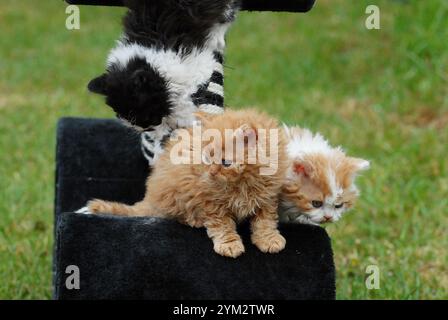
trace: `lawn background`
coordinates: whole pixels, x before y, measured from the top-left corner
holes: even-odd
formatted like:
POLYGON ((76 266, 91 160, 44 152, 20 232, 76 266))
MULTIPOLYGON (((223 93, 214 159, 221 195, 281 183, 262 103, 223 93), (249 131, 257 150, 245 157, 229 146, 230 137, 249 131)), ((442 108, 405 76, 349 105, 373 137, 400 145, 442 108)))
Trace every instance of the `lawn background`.
MULTIPOLYGON (((317 6, 308 14, 242 13, 229 34, 226 64, 226 104, 233 107, 257 106, 289 123, 295 123, 320 131, 335 144, 341 144, 353 155, 365 157, 372 161, 372 169, 359 179, 362 196, 356 208, 337 224, 326 227, 333 240, 337 274, 337 299, 385 298, 406 299, 448 298, 447 249, 448 159, 448 2, 444 0, 408 1, 317 0, 317 6), (367 30, 364 25, 367 4, 377 4, 381 10, 381 30, 367 30), (368 291, 364 286, 366 266, 377 264, 381 271, 381 289, 368 291)), ((101 98, 87 92, 86 85, 91 78, 103 72, 106 54, 120 34, 122 9, 81 7, 81 30, 70 31, 65 28, 65 4, 61 1, 1 0, 0 5, 0 298, 51 298, 51 273, 53 217, 55 131, 56 122, 61 116, 113 117, 101 98)))

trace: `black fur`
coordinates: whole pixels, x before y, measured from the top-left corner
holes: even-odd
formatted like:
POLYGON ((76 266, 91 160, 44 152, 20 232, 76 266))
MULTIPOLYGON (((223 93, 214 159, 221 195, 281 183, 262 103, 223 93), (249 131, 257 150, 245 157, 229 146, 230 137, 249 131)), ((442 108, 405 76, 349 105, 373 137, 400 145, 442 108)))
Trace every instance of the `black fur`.
POLYGON ((145 148, 142 148, 142 150, 144 154, 145 157, 148 158, 154 158, 154 156, 155 156, 153 152, 145 148))
MULTIPOLYGON (((237 10, 240 5, 240 0, 125 0, 124 4, 130 9, 123 20, 124 32, 122 43, 127 44, 135 43, 149 48, 164 49, 171 49, 186 54, 194 47, 202 47, 205 43, 211 28, 217 23, 231 22, 234 18, 233 10, 237 10)), ((113 108, 119 118, 126 120, 133 125, 146 128, 160 124, 164 116, 170 115, 172 107, 167 82, 157 71, 140 58, 133 58, 124 69, 113 65, 108 68, 106 73, 92 80, 87 87, 91 91, 106 96, 106 103, 113 108)), ((223 56, 218 54, 221 61, 223 56)))
POLYGON ((139 58, 132 58, 125 69, 121 69, 112 65, 106 73, 92 80, 88 85, 89 90, 106 96, 106 104, 113 108, 118 117, 142 128, 148 128, 149 126, 158 125, 163 117, 169 115, 171 106, 166 82, 162 76, 143 59, 139 58))
POLYGON ((214 53, 214 57, 216 61, 217 61, 221 64, 225 63, 224 62, 224 58, 222 54, 216 51, 214 53))
POLYGON ((212 82, 222 85, 224 85, 223 73, 222 75, 221 73, 214 71, 216 72, 213 72, 211 77, 210 82, 212 82))
POLYGON ((224 100, 225 99, 221 96, 208 91, 207 90, 207 84, 200 87, 196 93, 192 95, 192 99, 196 106, 197 105, 206 104, 210 104, 219 106, 223 106, 224 100))
POLYGON ((124 18, 123 22, 128 42, 133 43, 137 43, 149 47, 164 48, 168 48, 176 50, 182 49, 187 52, 194 47, 200 47, 204 45, 210 30, 216 23, 224 23, 233 21, 234 17, 233 11, 240 6, 240 0, 129 0, 124 2, 126 6, 130 9, 124 18), (228 10, 230 15, 225 15, 228 10))

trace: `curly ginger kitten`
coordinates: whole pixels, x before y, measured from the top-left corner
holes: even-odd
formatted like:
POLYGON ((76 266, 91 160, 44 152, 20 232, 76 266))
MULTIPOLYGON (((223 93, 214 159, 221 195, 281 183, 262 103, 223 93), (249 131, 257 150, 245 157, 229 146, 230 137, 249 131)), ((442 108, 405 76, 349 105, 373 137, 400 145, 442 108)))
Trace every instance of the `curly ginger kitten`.
POLYGON ((128 216, 153 216, 171 218, 193 227, 205 227, 208 235, 212 239, 215 252, 226 257, 237 257, 245 251, 242 241, 236 230, 236 224, 246 218, 250 219, 252 241, 262 252, 277 253, 285 247, 286 241, 277 229, 278 217, 277 211, 279 194, 284 181, 287 163, 284 138, 276 120, 258 111, 249 109, 238 111, 228 110, 219 115, 196 114, 202 123, 201 130, 214 129, 217 134, 213 139, 205 139, 203 134, 195 135, 196 127, 178 130, 177 138, 182 137, 183 146, 172 139, 167 143, 165 151, 156 163, 152 172, 147 181, 147 190, 143 200, 131 205, 92 199, 88 204, 89 211, 93 213, 105 213, 128 216), (242 154, 235 151, 229 157, 227 145, 231 144, 233 150, 238 150, 238 140, 244 145, 242 154), (194 154, 199 150, 200 161, 194 165, 194 154), (256 148, 258 153, 254 162, 251 157, 256 148), (188 160, 185 164, 175 164, 179 159, 188 160), (262 153, 269 157, 269 161, 262 161, 262 153), (177 157, 179 153, 187 151, 187 156, 177 157), (230 128, 232 135, 226 133, 230 128), (270 132, 277 133, 271 137, 270 132))
POLYGON ((370 163, 366 160, 347 156, 340 147, 331 147, 328 142, 319 134, 314 134, 309 130, 296 127, 284 127, 287 143, 287 152, 290 162, 287 172, 287 179, 281 193, 281 220, 309 224, 319 224, 338 221, 344 212, 351 208, 358 197, 359 193, 354 180, 360 172, 369 169, 370 163))

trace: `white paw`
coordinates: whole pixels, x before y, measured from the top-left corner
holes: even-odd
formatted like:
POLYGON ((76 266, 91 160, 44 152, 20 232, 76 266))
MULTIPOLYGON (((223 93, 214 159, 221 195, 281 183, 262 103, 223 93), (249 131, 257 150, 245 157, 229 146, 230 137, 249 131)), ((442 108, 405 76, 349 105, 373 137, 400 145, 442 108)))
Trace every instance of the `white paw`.
POLYGON ((92 214, 89 210, 87 206, 83 207, 76 211, 75 213, 88 214, 92 214))

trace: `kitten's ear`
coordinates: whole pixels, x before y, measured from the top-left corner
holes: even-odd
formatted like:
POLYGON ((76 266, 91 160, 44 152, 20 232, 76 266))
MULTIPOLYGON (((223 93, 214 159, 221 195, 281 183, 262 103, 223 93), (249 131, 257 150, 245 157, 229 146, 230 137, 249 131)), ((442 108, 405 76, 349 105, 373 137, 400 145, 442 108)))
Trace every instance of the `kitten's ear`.
POLYGON ((367 160, 359 158, 355 158, 351 157, 349 159, 352 164, 355 168, 356 173, 357 172, 360 171, 364 171, 369 169, 370 167, 370 162, 367 160))
POLYGON ((295 161, 293 162, 293 166, 292 168, 294 173, 300 176, 303 176, 308 177, 311 175, 312 171, 312 167, 304 161, 295 161))
POLYGON ((93 79, 89 82, 88 86, 88 90, 91 92, 99 94, 106 95, 107 93, 107 74, 104 73, 104 74, 93 79))

